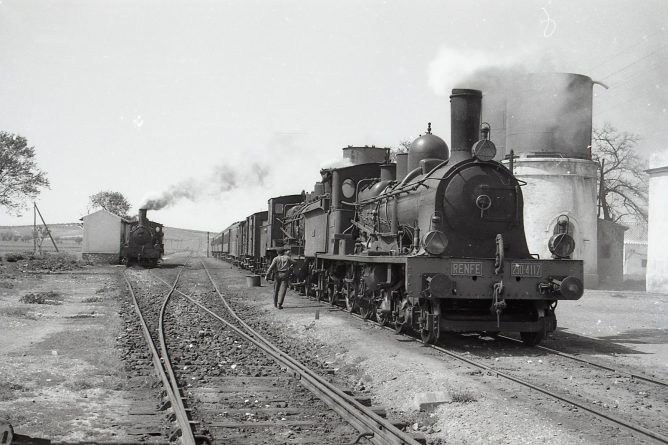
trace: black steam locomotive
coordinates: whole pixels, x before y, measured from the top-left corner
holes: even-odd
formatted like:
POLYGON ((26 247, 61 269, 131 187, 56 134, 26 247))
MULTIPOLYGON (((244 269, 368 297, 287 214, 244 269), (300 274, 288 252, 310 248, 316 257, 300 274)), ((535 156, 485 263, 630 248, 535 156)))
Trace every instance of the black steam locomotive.
POLYGON ((124 222, 122 227, 121 254, 121 261, 127 265, 134 264, 138 264, 147 267, 156 267, 164 252, 163 236, 163 225, 147 219, 147 209, 140 209, 137 221, 124 222))
POLYGON ((568 230, 568 219, 564 216, 549 244, 553 259, 537 259, 528 251, 523 222, 522 183, 502 164, 493 160, 497 150, 488 137, 488 128, 480 124, 482 92, 476 90, 456 89, 451 96, 452 125, 451 150, 441 138, 428 131, 413 142, 408 153, 406 171, 397 173, 397 165, 378 158, 374 147, 348 147, 350 166, 321 170, 322 178, 312 193, 272 198, 264 220, 258 220, 263 229, 250 231, 248 220, 237 222, 223 231, 212 246, 215 254, 259 273, 279 248, 289 248, 298 262, 293 279, 293 286, 318 299, 325 299, 384 324, 393 324, 399 332, 410 328, 418 332, 425 343, 435 342, 442 331, 519 332, 525 344, 535 345, 556 328, 555 310, 558 300, 578 300, 583 294, 583 262, 569 259, 576 245, 568 230), (259 245, 259 249, 249 250, 250 244, 259 245))

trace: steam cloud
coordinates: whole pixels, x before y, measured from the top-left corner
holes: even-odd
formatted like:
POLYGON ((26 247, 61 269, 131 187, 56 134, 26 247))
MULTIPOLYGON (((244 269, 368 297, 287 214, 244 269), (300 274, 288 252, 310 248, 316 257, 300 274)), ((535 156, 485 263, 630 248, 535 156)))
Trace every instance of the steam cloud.
POLYGON ((227 165, 216 165, 207 177, 201 178, 191 178, 171 186, 166 190, 158 194, 145 199, 143 205, 139 207, 151 210, 158 210, 172 206, 184 199, 195 201, 203 197, 217 196, 220 192, 228 192, 243 186, 263 185, 270 170, 268 166, 254 162, 246 172, 227 165))
MULTIPOLYGON (((443 47, 429 65, 429 85, 437 95, 446 95, 453 88, 467 88, 478 89, 483 92, 483 120, 500 118, 485 114, 507 104, 506 120, 517 111, 521 116, 515 116, 518 120, 513 123, 506 121, 502 127, 510 129, 511 124, 516 131, 517 125, 530 126, 533 133, 548 135, 539 141, 554 148, 569 146, 578 150, 586 150, 587 126, 591 124, 589 104, 583 101, 569 76, 558 76, 551 78, 549 83, 534 91, 528 91, 527 75, 532 72, 546 73, 559 71, 554 60, 547 54, 540 54, 528 48, 516 55, 506 56, 502 54, 471 51, 463 52, 443 47), (575 146, 584 143, 582 147, 575 146)), ((522 147, 520 148, 542 149, 542 147, 522 147)), ((496 141, 504 147, 506 141, 496 141)), ((520 147, 508 147, 516 150, 520 147)))

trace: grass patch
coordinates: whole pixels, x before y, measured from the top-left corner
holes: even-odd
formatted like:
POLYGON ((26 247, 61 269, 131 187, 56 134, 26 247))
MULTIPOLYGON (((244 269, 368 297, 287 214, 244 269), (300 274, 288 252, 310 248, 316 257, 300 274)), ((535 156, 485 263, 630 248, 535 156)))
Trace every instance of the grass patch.
POLYGON ((14 284, 10 282, 6 281, 0 281, 0 288, 10 289, 14 288, 14 284))
POLYGON ((104 315, 99 313, 92 311, 88 313, 85 313, 81 312, 71 316, 66 317, 66 318, 71 319, 83 319, 94 318, 99 317, 104 315))
POLYGON ((27 388, 19 384, 7 382, 0 381, 0 400, 6 401, 15 399, 21 396, 17 393, 26 392, 29 390, 27 388))
POLYGON ((64 386, 68 389, 72 391, 81 391, 91 389, 96 387, 97 385, 93 382, 88 379, 84 378, 80 378, 66 383, 64 386))
POLYGON ((476 402, 477 398, 475 396, 472 391, 466 390, 455 390, 450 393, 452 402, 457 403, 467 403, 476 402))
POLYGON ((23 307, 10 307, 8 308, 0 309, 0 315, 8 317, 19 318, 23 318, 33 320, 38 319, 31 312, 29 308, 23 307))
POLYGON ((105 283, 104 286, 96 290, 95 294, 109 293, 117 290, 117 286, 113 285, 108 284, 110 283, 105 283))
POLYGON ((98 303, 103 302, 103 299, 100 297, 87 297, 83 299, 82 298, 82 303, 98 303))
POLYGON ((61 305, 64 299, 59 293, 52 291, 47 292, 29 293, 20 298, 20 303, 33 304, 61 305))

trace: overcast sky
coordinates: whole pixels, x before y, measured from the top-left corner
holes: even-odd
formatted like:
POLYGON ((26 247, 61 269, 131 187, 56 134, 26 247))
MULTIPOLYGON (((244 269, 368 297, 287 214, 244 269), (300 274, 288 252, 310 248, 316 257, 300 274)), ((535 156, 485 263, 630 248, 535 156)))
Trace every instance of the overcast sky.
MULTIPOLYGON (((577 72, 610 85, 610 90, 595 87, 594 124, 608 121, 620 129, 641 135, 640 151, 646 156, 665 147, 668 133, 668 1, 646 1, 343 1, 74 1, 0 0, 0 130, 21 134, 35 146, 40 167, 47 171, 52 186, 37 201, 48 223, 74 222, 87 213, 88 196, 104 189, 122 192, 131 202, 133 214, 145 199, 169 191, 189 190, 175 205, 148 215, 169 226, 216 231, 256 211, 265 210, 267 197, 311 190, 322 166, 341 157, 341 148, 349 144, 387 146, 416 137, 432 121, 433 132, 450 142, 448 93, 475 70, 489 66, 523 66, 530 71, 577 72)), ((32 211, 19 218, 0 212, 0 224, 32 224, 32 211)))

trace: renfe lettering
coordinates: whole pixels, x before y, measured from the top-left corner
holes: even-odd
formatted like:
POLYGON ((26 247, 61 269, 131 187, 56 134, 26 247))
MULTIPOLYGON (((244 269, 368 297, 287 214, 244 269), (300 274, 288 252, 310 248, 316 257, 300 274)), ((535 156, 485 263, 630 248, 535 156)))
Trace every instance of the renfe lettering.
POLYGON ((469 262, 467 263, 452 263, 451 273, 457 275, 482 275, 482 263, 477 263, 469 262))

